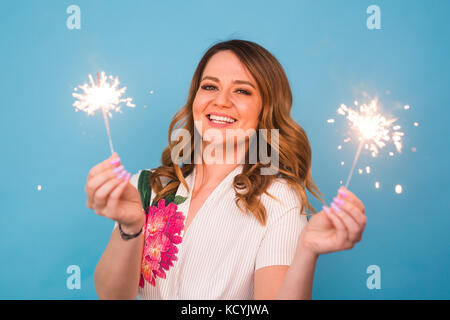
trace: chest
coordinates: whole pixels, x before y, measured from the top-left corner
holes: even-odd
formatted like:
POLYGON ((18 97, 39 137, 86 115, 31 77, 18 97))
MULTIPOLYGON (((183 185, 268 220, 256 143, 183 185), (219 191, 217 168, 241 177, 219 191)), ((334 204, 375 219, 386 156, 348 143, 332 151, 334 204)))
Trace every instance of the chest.
POLYGON ((198 212, 203 206, 211 194, 213 190, 214 189, 206 189, 195 193, 194 189, 193 195, 190 201, 188 212, 185 223, 185 231, 186 231, 198 212))

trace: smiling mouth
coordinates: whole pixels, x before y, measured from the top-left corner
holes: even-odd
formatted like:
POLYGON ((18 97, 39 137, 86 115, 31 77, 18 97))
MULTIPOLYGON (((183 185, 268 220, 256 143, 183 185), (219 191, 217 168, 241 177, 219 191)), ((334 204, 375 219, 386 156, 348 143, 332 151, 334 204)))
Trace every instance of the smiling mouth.
POLYGON ((209 121, 213 123, 220 124, 231 124, 238 121, 238 120, 235 119, 230 117, 219 116, 210 114, 207 114, 206 116, 209 121))

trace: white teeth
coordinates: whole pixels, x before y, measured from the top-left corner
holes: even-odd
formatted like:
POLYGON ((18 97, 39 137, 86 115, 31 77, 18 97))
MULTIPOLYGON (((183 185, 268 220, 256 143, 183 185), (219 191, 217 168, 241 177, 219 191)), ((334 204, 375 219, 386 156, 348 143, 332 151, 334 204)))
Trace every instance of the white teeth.
POLYGON ((215 120, 211 120, 211 122, 221 124, 228 124, 231 122, 227 122, 215 120))
POLYGON ((216 123, 232 123, 236 121, 236 120, 233 119, 228 117, 219 116, 213 115, 209 115, 209 119, 213 122, 220 121, 216 123), (214 120, 216 120, 216 121, 212 121, 214 120))

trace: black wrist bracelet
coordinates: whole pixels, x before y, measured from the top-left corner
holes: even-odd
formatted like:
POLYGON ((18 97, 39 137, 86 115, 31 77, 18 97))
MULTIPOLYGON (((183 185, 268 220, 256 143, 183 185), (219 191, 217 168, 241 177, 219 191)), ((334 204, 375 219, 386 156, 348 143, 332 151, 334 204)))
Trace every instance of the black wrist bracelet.
POLYGON ((122 239, 125 240, 129 240, 137 237, 142 233, 143 227, 141 229, 138 233, 134 234, 128 234, 122 231, 121 225, 119 222, 119 231, 122 239))

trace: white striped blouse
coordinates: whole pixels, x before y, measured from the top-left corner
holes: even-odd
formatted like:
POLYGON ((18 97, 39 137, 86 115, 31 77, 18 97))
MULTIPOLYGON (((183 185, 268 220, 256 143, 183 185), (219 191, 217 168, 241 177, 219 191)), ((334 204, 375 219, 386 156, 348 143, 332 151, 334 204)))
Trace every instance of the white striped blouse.
MULTIPOLYGON (((249 300, 254 298, 254 274, 257 269, 274 265, 290 265, 294 256, 298 238, 307 221, 306 216, 300 214, 300 200, 293 189, 281 178, 276 178, 267 191, 281 201, 279 202, 264 194, 260 197, 268 215, 266 226, 262 226, 251 213, 245 215, 235 204, 235 192, 232 185, 234 177, 241 172, 243 165, 241 164, 231 171, 213 191, 196 214, 186 233, 182 232, 183 241, 178 246, 178 259, 166 273, 166 279, 156 278, 156 287, 146 282, 144 288, 139 287, 138 299, 204 299, 249 300)), ((182 183, 179 186, 176 194, 189 198, 177 207, 187 217, 196 171, 194 167, 193 172, 185 178, 189 188, 189 193, 182 183)), ((130 183, 136 187, 140 171, 131 177, 130 183)), ((156 194, 152 191, 151 202, 156 194)))

